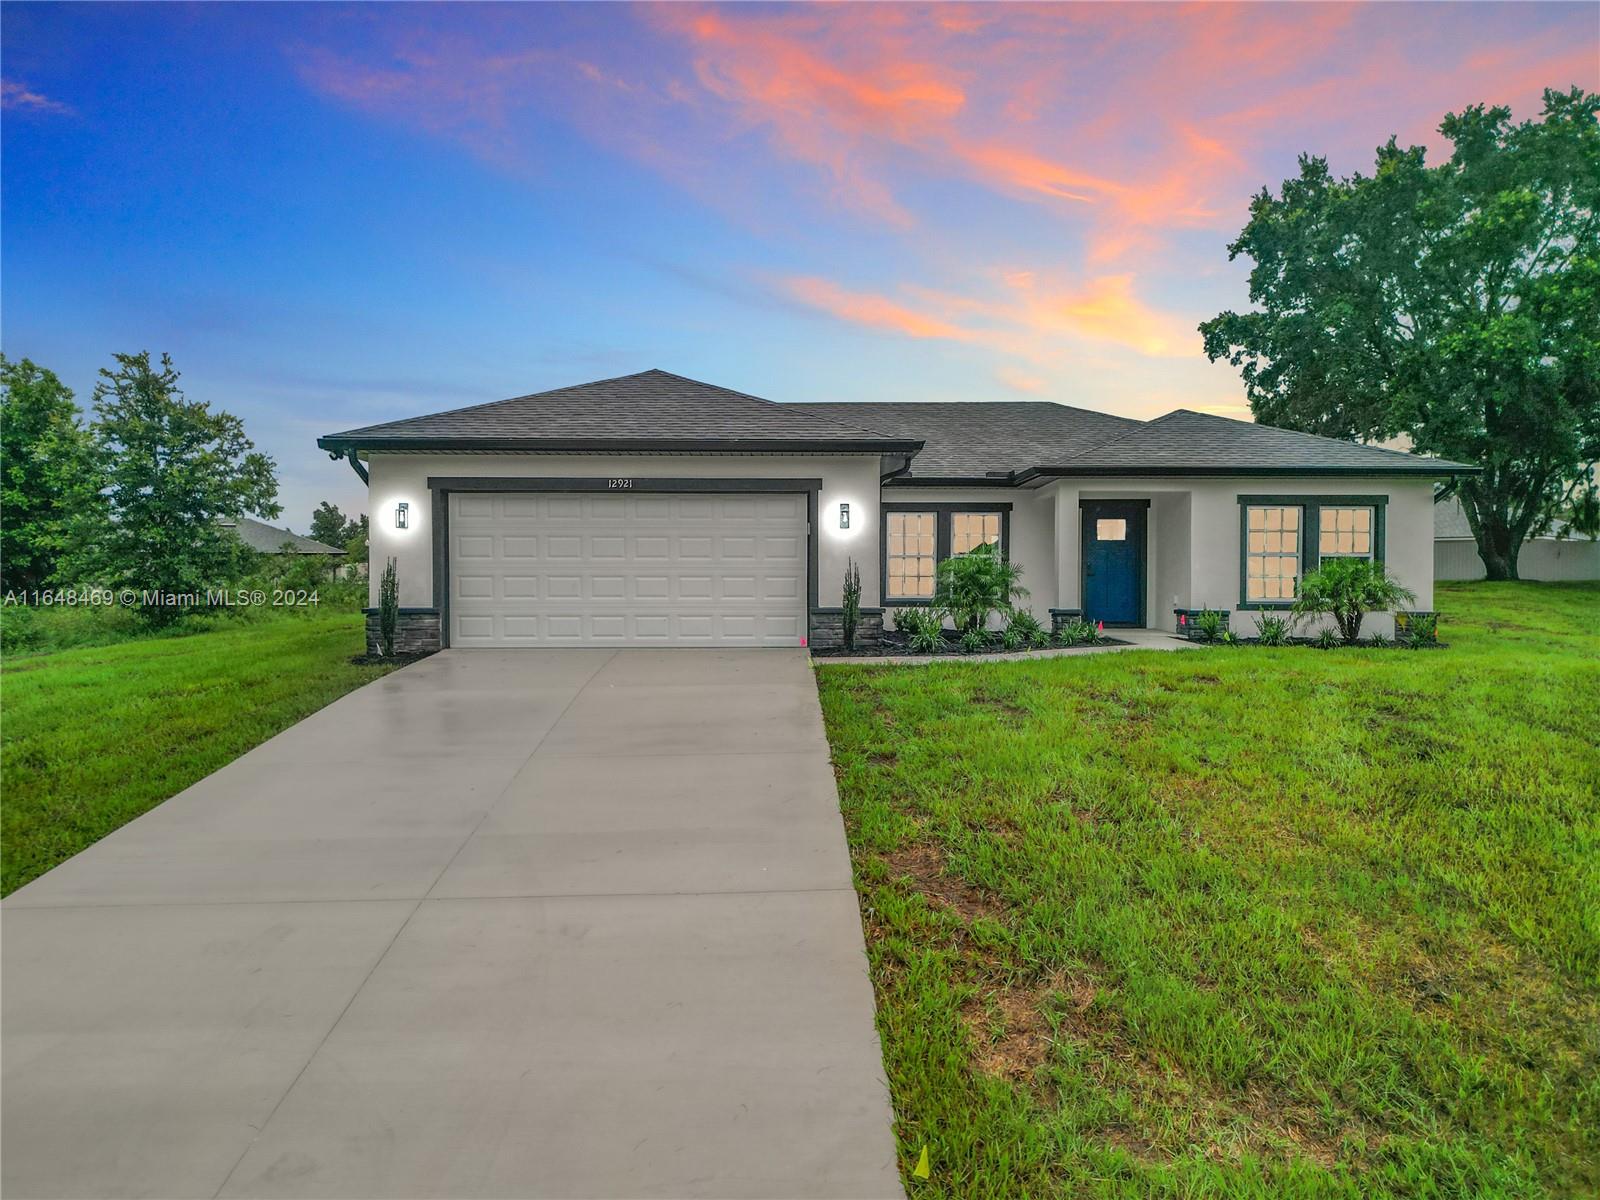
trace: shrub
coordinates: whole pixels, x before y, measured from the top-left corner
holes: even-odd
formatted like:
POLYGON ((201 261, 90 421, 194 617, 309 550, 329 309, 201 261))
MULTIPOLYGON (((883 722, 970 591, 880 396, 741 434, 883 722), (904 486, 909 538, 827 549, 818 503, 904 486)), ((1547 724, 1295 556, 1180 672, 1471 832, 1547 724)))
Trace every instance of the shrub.
POLYGON ((970 654, 979 653, 989 648, 992 644, 990 634, 980 627, 967 629, 960 635, 959 644, 962 652, 970 654))
POLYGON ((1026 639, 1013 623, 1005 628, 999 635, 1000 645, 1005 651, 1016 651, 1022 649, 1026 643, 1026 639))
POLYGON ((383 656, 394 655, 394 641, 398 626, 399 610, 396 558, 391 557, 387 561, 380 583, 379 628, 383 656))
POLYGON ((1057 633, 1056 640, 1058 645, 1069 648, 1079 644, 1092 645, 1102 640, 1102 635, 1095 625, 1081 618, 1075 618, 1064 623, 1057 633))
POLYGON ((1289 640, 1290 624, 1288 620, 1280 616, 1261 614, 1256 619, 1258 643, 1265 646, 1285 646, 1289 640))
POLYGON ((896 630, 905 634, 909 648, 919 653, 935 653, 943 648, 943 613, 928 606, 911 606, 897 609, 894 617, 896 630))
POLYGON ((1202 641, 1212 642, 1217 640, 1226 627, 1224 614, 1217 610, 1205 609, 1194 617, 1194 626, 1202 641))
POLYGON ((1340 636, 1333 628, 1325 627, 1313 638, 1313 643, 1316 648, 1326 650, 1336 648, 1340 643, 1340 636))
POLYGON ((1221 632, 1216 640, 1218 645, 1233 647, 1238 647, 1241 643, 1239 637, 1234 631, 1228 629, 1221 632))
POLYGON ((1386 648, 1394 646, 1394 640, 1381 633, 1374 633, 1368 638, 1369 645, 1375 648, 1386 648))
POLYGON ((937 565, 934 607, 947 614, 961 633, 984 629, 990 617, 997 613, 1009 616, 1015 612, 1016 601, 1027 596, 1027 591, 1019 583, 1021 569, 1007 560, 993 544, 984 543, 963 554, 950 557, 937 565))
POLYGON ((1437 616, 1433 614, 1411 614, 1407 621, 1403 638, 1404 644, 1409 648, 1419 648, 1437 643, 1437 616))
POLYGON ((1035 616, 1029 610, 1021 609, 1012 614, 1006 633, 1015 635, 1018 646, 1036 646, 1049 644, 1049 635, 1035 616))
POLYGON ((1391 609, 1404 602, 1414 601, 1414 594, 1387 575, 1384 565, 1363 559, 1335 558, 1326 561, 1316 570, 1306 574, 1292 608, 1297 616, 1326 614, 1333 617, 1345 643, 1354 643, 1359 639, 1362 621, 1366 612, 1391 609))
POLYGON ((855 650, 855 638, 860 616, 860 606, 861 584, 859 569, 852 560, 848 560, 843 585, 843 602, 842 631, 845 650, 855 650))

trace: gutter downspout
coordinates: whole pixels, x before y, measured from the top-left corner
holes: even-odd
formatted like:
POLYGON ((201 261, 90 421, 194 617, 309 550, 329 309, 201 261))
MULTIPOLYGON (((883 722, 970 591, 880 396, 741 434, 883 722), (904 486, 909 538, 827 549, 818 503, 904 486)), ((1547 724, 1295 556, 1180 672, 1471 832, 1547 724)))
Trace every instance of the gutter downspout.
POLYGON ((329 452, 330 460, 337 461, 345 457, 365 485, 370 484, 369 471, 361 464, 356 449, 351 449, 342 453, 337 451, 329 452))

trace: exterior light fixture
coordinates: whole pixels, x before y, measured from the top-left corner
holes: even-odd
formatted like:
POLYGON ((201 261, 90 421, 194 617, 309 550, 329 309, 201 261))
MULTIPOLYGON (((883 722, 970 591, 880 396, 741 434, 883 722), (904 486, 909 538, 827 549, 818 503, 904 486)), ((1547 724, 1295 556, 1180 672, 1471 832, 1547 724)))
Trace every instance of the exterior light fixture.
POLYGON ((395 528, 403 530, 408 528, 408 521, 409 507, 408 502, 402 501, 397 504, 395 515, 395 528))
POLYGON ((841 503, 839 509, 839 529, 850 529, 850 508, 848 503, 841 503))

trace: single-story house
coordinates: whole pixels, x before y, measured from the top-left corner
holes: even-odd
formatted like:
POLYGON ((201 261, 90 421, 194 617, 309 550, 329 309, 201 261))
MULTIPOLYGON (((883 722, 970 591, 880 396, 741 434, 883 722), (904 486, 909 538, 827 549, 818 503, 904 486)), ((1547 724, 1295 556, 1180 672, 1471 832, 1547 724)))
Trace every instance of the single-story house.
POLYGON ((242 516, 236 519, 228 518, 217 522, 221 527, 232 530, 247 547, 260 553, 272 555, 314 556, 341 557, 347 552, 343 549, 269 525, 253 518, 242 516))
MULTIPOLYGON (((1527 580, 1600 580, 1600 541, 1567 532, 1563 522, 1557 521, 1543 533, 1526 541, 1518 554, 1518 576, 1527 580)), ((1458 498, 1451 497, 1434 505, 1434 574, 1438 580, 1482 580, 1486 572, 1467 518, 1458 498)))
MULTIPOLYGON (((1237 614, 1288 608, 1301 576, 1331 554, 1381 559, 1427 610, 1432 607, 1434 482, 1473 467, 1183 410, 1147 422, 1045 402, 778 403, 655 370, 320 437, 331 457, 346 457, 369 484, 373 605, 384 562, 396 562, 404 648, 643 645, 819 646, 837 643, 846 564, 860 566, 865 643, 881 633, 884 611, 929 600, 939 560, 991 541, 1021 567, 1034 614, 1053 625, 1078 615, 1110 625, 1176 630, 1202 607, 1237 614)), ((1393 617, 1381 613, 1368 627, 1390 632, 1393 617)))

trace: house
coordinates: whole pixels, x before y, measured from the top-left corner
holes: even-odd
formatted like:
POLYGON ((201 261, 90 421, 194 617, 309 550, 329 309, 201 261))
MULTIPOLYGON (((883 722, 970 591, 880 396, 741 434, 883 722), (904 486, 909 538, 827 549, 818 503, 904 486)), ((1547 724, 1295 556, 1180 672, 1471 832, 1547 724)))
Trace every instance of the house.
MULTIPOLYGON (((939 560, 991 541, 1021 567, 1034 614, 1055 625, 1079 615, 1109 625, 1177 630, 1199 608, 1238 614, 1287 608, 1302 574, 1331 554, 1384 560, 1424 611, 1432 606, 1433 484, 1472 467, 1182 410, 1146 422, 1044 402, 778 403, 654 370, 320 437, 331 457, 346 457, 369 484, 372 563, 395 561, 405 648, 645 645, 823 646, 837 643, 846 563, 861 568, 864 643, 881 635, 885 610, 929 600, 939 560)), ((1369 627, 1390 632, 1393 617, 1380 613, 1369 627)))
MULTIPOLYGON (((1555 521, 1549 530, 1526 541, 1518 555, 1518 576, 1527 580, 1600 580, 1600 542, 1566 532, 1565 522, 1555 521)), ((1437 504, 1434 510, 1434 571, 1436 580, 1479 580, 1485 578, 1485 568, 1477 552, 1477 544, 1459 499, 1452 497, 1437 504)))
POLYGON ((240 517, 236 519, 223 519, 217 523, 223 528, 233 530, 246 546, 260 553, 272 555, 317 556, 342 557, 347 552, 343 549, 275 527, 249 517, 240 517))

